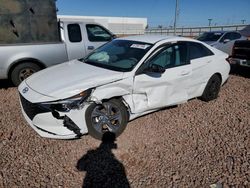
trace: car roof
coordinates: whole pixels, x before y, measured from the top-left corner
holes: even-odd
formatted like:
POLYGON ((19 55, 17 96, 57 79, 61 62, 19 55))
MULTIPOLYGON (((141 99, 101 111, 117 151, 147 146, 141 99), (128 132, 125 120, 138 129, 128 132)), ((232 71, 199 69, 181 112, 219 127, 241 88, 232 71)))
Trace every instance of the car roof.
POLYGON ((221 33, 222 34, 230 32, 234 32, 239 33, 238 31, 232 31, 228 30, 230 31, 209 31, 204 33, 221 33))
POLYGON ((166 42, 178 41, 182 40, 181 41, 185 40, 190 41, 195 41, 195 40, 187 38, 175 36, 158 35, 149 35, 145 34, 147 35, 140 35, 124 37, 121 38, 117 38, 117 40, 129 40, 134 41, 147 43, 154 44, 156 43, 164 40, 166 42))
POLYGON ((209 31, 207 32, 205 33, 222 33, 231 32, 229 31, 209 31))

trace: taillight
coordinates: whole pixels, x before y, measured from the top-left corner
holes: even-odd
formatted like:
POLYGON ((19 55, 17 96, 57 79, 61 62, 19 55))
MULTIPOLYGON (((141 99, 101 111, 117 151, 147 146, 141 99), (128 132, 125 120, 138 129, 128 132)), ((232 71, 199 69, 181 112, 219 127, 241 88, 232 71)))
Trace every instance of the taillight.
POLYGON ((230 56, 226 58, 226 60, 229 64, 230 62, 230 60, 231 56, 230 56))

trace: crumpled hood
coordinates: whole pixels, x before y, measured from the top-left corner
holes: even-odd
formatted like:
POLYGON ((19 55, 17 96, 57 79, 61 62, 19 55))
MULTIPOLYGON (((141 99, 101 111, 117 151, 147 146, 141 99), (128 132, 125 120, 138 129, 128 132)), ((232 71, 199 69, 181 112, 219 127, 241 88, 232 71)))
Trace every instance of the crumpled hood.
POLYGON ((92 88, 112 82, 120 80, 123 78, 123 73, 102 68, 101 68, 84 63, 77 60, 74 60, 69 62, 54 66, 38 72, 34 74, 25 80, 26 84, 33 90, 43 95, 51 97, 55 99, 62 99, 70 97, 78 94, 83 91, 87 89, 92 88))

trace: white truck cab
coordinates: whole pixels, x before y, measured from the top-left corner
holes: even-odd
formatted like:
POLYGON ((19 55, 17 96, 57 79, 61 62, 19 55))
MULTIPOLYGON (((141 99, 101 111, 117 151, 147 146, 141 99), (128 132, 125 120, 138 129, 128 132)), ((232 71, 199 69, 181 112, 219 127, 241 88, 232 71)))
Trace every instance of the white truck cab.
POLYGON ((70 60, 77 59, 81 58, 87 55, 95 49, 100 46, 107 42, 111 41, 116 36, 113 34, 104 27, 96 23, 92 23, 70 20, 72 21, 65 21, 62 19, 59 20, 60 32, 60 42, 44 43, 31 43, 8 44, 0 45, 0 79, 10 79, 14 85, 18 85, 26 78, 35 72, 50 66, 65 62, 70 60))
POLYGON ((68 55, 69 60, 81 58, 85 56, 100 46, 109 41, 114 37, 114 35, 102 26, 95 23, 78 22, 64 21, 60 20, 60 30, 62 41, 66 43, 66 44, 68 55))

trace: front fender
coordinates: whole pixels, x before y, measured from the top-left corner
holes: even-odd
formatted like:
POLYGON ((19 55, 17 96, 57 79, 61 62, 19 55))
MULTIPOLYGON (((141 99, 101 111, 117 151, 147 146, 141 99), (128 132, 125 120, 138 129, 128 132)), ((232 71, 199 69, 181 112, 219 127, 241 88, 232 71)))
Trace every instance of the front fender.
POLYGON ((110 99, 116 97, 122 97, 126 103, 128 106, 129 104, 129 108, 133 109, 132 95, 133 85, 133 78, 128 78, 115 82, 98 87, 95 90, 92 94, 90 100, 91 101, 93 101, 97 103, 101 103, 104 100, 110 99))
POLYGON ((95 101, 100 101, 105 99, 109 99, 117 96, 121 96, 125 95, 132 94, 133 83, 133 79, 131 78, 127 78, 114 82, 97 87, 93 93, 91 99, 93 99, 95 101))

